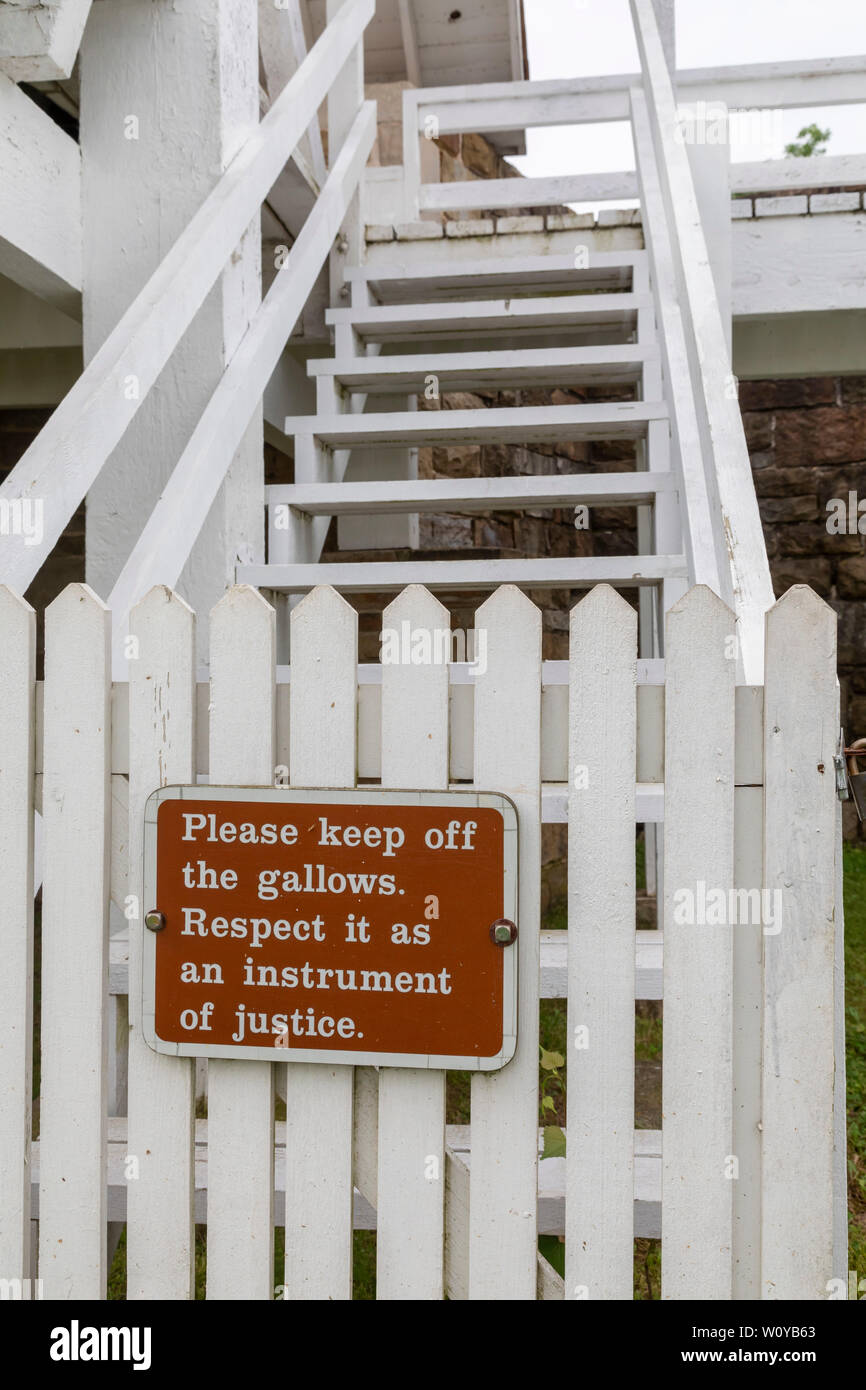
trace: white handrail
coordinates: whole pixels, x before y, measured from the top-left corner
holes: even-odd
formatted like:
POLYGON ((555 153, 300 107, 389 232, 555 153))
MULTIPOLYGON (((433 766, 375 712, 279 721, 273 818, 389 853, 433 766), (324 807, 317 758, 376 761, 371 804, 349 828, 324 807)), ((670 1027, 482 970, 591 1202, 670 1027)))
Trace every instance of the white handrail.
POLYGON ((725 536, 738 629, 743 676, 748 683, 761 683, 763 670, 764 615, 775 600, 749 457, 720 310, 686 148, 677 137, 677 106, 651 0, 630 0, 642 65, 648 116, 676 264, 679 301, 682 309, 706 467, 713 469, 707 480, 710 496, 717 493, 719 513, 714 520, 725 536))
POLYGON ((733 597, 726 559, 725 540, 718 517, 717 497, 709 492, 710 469, 706 467, 690 369, 683 312, 678 304, 674 255, 651 137, 646 99, 640 87, 631 92, 633 137, 638 169, 645 242, 652 270, 652 281, 669 404, 678 483, 681 489, 684 546, 692 583, 707 585, 730 605, 733 597))
MULTIPOLYGON (((124 433, 330 89, 375 11, 375 0, 350 0, 332 21, 134 301, 25 454, 0 487, 0 499, 42 500, 43 534, 39 544, 23 545, 18 537, 2 539, 2 580, 23 593, 32 581, 124 433), (124 390, 129 378, 137 380, 137 394, 124 390)), ((331 248, 322 245, 320 265, 331 248)))

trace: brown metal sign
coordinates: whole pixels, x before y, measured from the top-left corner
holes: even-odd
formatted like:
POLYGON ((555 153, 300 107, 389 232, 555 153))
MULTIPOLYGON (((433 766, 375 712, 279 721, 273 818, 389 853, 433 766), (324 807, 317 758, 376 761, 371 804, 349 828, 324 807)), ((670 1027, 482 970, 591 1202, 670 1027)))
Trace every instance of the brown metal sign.
POLYGON ((145 919, 143 929, 143 1026, 151 1048, 176 1055, 494 1070, 510 1060, 516 1045, 517 961, 517 817, 513 804, 499 794, 177 786, 153 792, 145 809, 145 919))

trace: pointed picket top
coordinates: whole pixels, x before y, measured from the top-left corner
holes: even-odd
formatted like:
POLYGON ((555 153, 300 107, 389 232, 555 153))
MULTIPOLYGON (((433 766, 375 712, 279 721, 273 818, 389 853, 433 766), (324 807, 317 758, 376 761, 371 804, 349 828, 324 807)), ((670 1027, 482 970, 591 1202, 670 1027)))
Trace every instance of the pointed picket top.
POLYGON ((256 615, 261 612, 274 612, 272 607, 257 588, 247 584, 237 584, 229 587, 224 595, 211 610, 211 622, 218 613, 222 616, 229 611, 234 612, 246 611, 251 616, 256 615))
POLYGON ((449 667, 452 653, 450 612, 425 586, 413 584, 400 592, 382 614, 382 786, 448 787, 448 701, 449 667))
POLYGON ((792 660, 795 650, 806 667, 826 672, 830 663, 835 674, 838 617, 834 609, 808 585, 794 585, 784 593, 766 613, 767 661, 771 659, 770 646, 774 659, 790 647, 792 660))
POLYGON ((541 609, 515 584, 502 584, 476 609, 476 628, 480 620, 491 625, 512 621, 524 622, 530 629, 534 625, 541 626, 541 609))
POLYGON ((451 617, 449 611, 426 586, 419 584, 410 584, 397 594, 390 604, 383 610, 383 627, 408 619, 419 627, 423 626, 431 630, 451 627, 451 617))
POLYGON ((158 584, 152 587, 132 609, 130 613, 130 626, 137 615, 145 616, 154 613, 161 613, 164 607, 168 606, 172 607, 172 614, 180 615, 183 611, 194 618, 194 611, 186 601, 177 591, 166 585, 158 584))
POLYGON ((50 616, 52 623, 63 620, 64 615, 72 615, 84 611, 107 614, 110 609, 90 586, 81 582, 73 582, 68 584, 54 600, 45 609, 46 625, 50 616))
POLYGON ((0 659, 0 689, 17 687, 20 683, 22 670, 21 663, 22 657, 26 657, 28 674, 26 678, 32 683, 35 678, 36 615, 32 606, 11 587, 0 585, 0 659))
POLYGON ((732 625, 735 621, 734 614, 730 608, 718 595, 713 589, 704 584, 695 584, 670 608, 669 613, 678 614, 687 613, 696 615, 701 613, 710 614, 723 610, 727 614, 732 625))
MULTIPOLYGON (((570 610, 569 625, 572 638, 592 627, 598 627, 603 633, 605 624, 610 624, 621 631, 624 637, 630 636, 633 627, 636 631, 637 612, 611 584, 601 583, 593 586, 570 610)), ((572 651, 572 661, 580 654, 572 651)))
POLYGON ((295 786, 345 787, 354 785, 356 766, 356 716, 358 613, 332 586, 322 585, 310 591, 292 613, 290 623, 290 781, 295 786))
POLYGON ((331 585, 321 584, 311 589, 291 611, 291 629, 294 639, 294 632, 309 624, 343 619, 351 622, 351 615, 357 612, 348 601, 331 585))
POLYGON ((13 588, 4 584, 0 584, 0 626, 8 622, 13 623, 19 620, 19 614, 35 614, 33 607, 13 588))

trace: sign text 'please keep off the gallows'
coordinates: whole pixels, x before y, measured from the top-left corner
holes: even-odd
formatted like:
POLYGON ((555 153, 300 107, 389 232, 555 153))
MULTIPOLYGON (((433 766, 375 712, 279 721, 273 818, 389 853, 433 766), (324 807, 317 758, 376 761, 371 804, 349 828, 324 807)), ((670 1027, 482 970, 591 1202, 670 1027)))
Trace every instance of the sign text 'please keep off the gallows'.
POLYGON ((517 819, 514 805, 500 794, 174 786, 152 793, 145 811, 143 965, 143 1025, 151 1048, 175 1055, 496 1070, 512 1057, 516 1044, 517 944, 508 939, 517 904, 517 819))

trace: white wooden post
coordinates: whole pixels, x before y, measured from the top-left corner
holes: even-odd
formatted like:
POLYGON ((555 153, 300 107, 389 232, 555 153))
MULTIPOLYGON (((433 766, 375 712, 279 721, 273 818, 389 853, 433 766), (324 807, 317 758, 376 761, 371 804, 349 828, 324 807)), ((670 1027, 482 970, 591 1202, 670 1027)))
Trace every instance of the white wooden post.
POLYGON ((764 934, 763 1147, 761 1282, 764 1299, 819 1299, 828 1297, 828 1281, 841 1272, 833 1268, 834 1081, 836 834, 837 813, 833 767, 839 723, 836 671, 836 615, 806 586, 795 586, 767 614, 767 663, 764 721, 765 797, 764 886, 777 897, 780 930, 764 934))
POLYGON ((129 746, 128 893, 134 897, 135 915, 130 921, 129 970, 128 1151, 138 1167, 127 1187, 127 1299, 191 1299, 194 1295, 194 1060, 155 1053, 146 1043, 141 1032, 142 939, 144 915, 159 904, 143 901, 142 879, 144 807, 148 795, 162 785, 195 783, 195 615, 182 599, 165 587, 156 587, 139 603, 130 616, 130 634, 138 644, 129 663, 129 746))
POLYGON ((108 969, 110 714, 110 613, 88 586, 71 583, 45 611, 43 846, 39 1267, 46 1297, 54 1299, 102 1299, 106 1291, 107 1029, 108 969))
MULTIPOLYGON (((443 1270, 445 1071, 382 1068, 379 1078, 377 1243, 377 1299, 443 1299, 443 1270)), ((449 667, 445 662, 431 665, 384 664, 382 672, 382 787, 448 789, 448 736, 449 667)), ((383 611, 383 628, 399 631, 404 621, 415 631, 451 633, 449 611, 422 586, 409 586, 383 611)))
POLYGON ((0 837, 0 951, 4 963, 0 974, 0 1266, 7 1278, 29 1279, 37 1272, 30 1268, 32 1030, 33 1026, 33 934, 35 686, 36 621, 34 609, 10 589, 0 585, 0 837))
MULTIPOLYGON (((155 6, 148 0, 132 0, 122 5, 94 5, 81 49, 84 284, 84 353, 89 361, 259 123, 257 0, 190 0, 182 6, 155 6), (181 127, 195 132, 195 156, 191 159, 188 141, 177 139, 181 127)), ((261 300, 259 216, 257 210, 222 274, 173 355, 158 391, 148 396, 87 498, 87 579, 103 596, 109 593, 202 410, 240 342, 261 300)), ((265 554, 261 406, 250 411, 250 422, 178 586, 199 614, 207 613, 234 578, 234 563, 265 554)), ((198 623, 199 662, 207 664, 207 622, 198 623)), ((131 394, 140 389, 134 369, 121 388, 131 394)))
MULTIPOLYGON (((292 1300, 351 1299, 352 1292, 353 1185, 352 1178, 353 1108, 353 1068, 299 1062, 287 1064, 285 1297, 292 1300), (326 1143, 311 1143, 312 1134, 326 1135, 326 1143)), ((355 786, 356 758, 357 613, 335 590, 321 585, 304 597, 291 613, 290 776, 292 786, 332 788, 355 786)))
POLYGON ((676 15, 675 10, 676 0, 652 0, 666 62, 673 78, 676 72, 676 15))
MULTIPOLYGON (((208 1064, 208 1202, 207 1295, 209 1299, 273 1299, 274 1063, 210 1058, 208 1064)), ((209 777, 211 785, 274 785, 275 614, 260 594, 246 585, 232 588, 211 613, 211 689, 209 777)))
POLYGON ((732 1284, 732 1070, 732 1008, 733 930, 727 909, 734 880, 734 742, 736 630, 734 615, 709 589, 698 585, 667 614, 665 651, 664 990, 662 1235, 662 1297, 666 1299, 730 1299, 732 1284), (725 899, 720 921, 701 907, 721 895, 725 899))
POLYGON ((510 585, 499 588, 476 612, 476 652, 481 632, 486 635, 487 669, 475 682, 475 787, 507 793, 517 806, 520 844, 518 928, 519 970, 518 1042, 516 1056, 500 1073, 474 1073, 471 1085, 472 1145, 470 1187, 469 1295, 472 1300, 536 1299, 537 1231, 539 960, 541 613, 518 589, 510 585))
MULTIPOLYGON (((364 100, 364 51, 362 38, 355 47, 330 89, 327 102, 328 138, 328 166, 332 169, 364 100)), ((340 305, 344 266, 349 265, 360 265, 364 258, 364 232, 361 209, 362 205, 361 192, 359 188, 354 194, 343 222, 337 247, 332 251, 330 263, 330 292, 332 305, 340 305)), ((351 4, 354 0, 326 0, 326 19, 329 24, 345 4, 351 4)))
POLYGON ((566 1203, 566 1299, 633 1299, 634 1225, 635 840, 637 618, 633 608, 609 586, 601 584, 572 610, 570 628, 569 778, 569 872, 566 1203))

